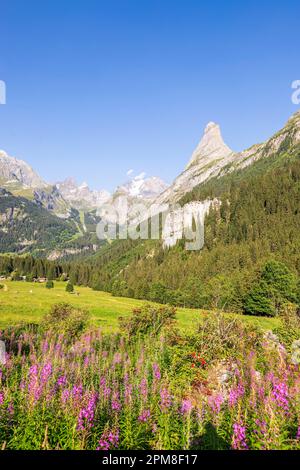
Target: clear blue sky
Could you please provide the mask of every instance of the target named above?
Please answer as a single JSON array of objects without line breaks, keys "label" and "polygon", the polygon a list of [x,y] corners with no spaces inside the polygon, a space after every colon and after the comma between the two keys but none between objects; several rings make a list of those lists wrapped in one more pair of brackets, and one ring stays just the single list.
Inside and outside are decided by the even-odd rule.
[{"label": "clear blue sky", "polygon": [[112,189],[126,179],[126,171],[131,168],[137,173],[144,171],[149,175],[158,175],[170,182],[185,166],[208,121],[220,122],[225,142],[237,151],[266,138],[279,128],[297,108],[291,101],[291,82],[300,78],[299,28],[300,4],[299,0],[267,1],[133,0],[0,0],[1,39],[0,44],[0,78],[7,84],[7,104],[0,107],[0,148],[27,161],[49,182],[73,175],[80,181],[85,180],[94,188]]}]

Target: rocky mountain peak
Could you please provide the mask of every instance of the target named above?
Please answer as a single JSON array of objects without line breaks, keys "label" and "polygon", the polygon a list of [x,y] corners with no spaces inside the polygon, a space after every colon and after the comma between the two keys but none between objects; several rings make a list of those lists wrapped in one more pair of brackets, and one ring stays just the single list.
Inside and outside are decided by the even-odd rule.
[{"label": "rocky mountain peak", "polygon": [[220,126],[213,122],[209,122],[204,130],[204,134],[198,145],[192,155],[191,159],[188,164],[186,168],[188,168],[197,163],[201,160],[208,159],[217,159],[226,157],[234,152],[224,143],[221,133]]},{"label": "rocky mountain peak", "polygon": [[89,210],[96,209],[105,203],[110,197],[110,193],[104,190],[91,190],[85,181],[79,185],[73,177],[69,177],[63,181],[56,183],[56,186],[59,190],[65,200],[73,207],[79,210]]},{"label": "rocky mountain peak", "polygon": [[0,179],[11,184],[18,184],[25,187],[37,188],[38,187],[46,187],[47,185],[37,173],[24,161],[11,156],[2,150],[0,150]]},{"label": "rocky mountain peak", "polygon": [[160,178],[155,176],[151,177],[145,178],[145,173],[141,173],[140,175],[135,176],[128,181],[122,185],[118,186],[113,196],[113,198],[121,196],[119,195],[130,197],[144,200],[149,199],[147,200],[153,199],[163,192],[169,186]]}]

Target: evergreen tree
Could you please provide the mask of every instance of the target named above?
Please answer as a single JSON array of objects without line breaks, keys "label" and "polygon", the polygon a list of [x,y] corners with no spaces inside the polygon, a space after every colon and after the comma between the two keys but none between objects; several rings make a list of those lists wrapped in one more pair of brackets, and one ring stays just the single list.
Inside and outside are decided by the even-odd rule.
[{"label": "evergreen tree", "polygon": [[68,282],[66,286],[66,292],[70,292],[68,293],[74,292],[74,287],[72,283],[70,282]]}]

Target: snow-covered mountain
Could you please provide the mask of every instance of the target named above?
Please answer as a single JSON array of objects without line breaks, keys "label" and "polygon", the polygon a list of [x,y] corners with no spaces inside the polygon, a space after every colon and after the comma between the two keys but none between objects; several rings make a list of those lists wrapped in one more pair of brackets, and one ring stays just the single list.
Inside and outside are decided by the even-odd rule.
[{"label": "snow-covered mountain", "polygon": [[74,178],[68,178],[61,182],[56,183],[56,186],[62,195],[65,200],[73,207],[79,210],[90,210],[98,208],[106,202],[107,202],[110,197],[110,193],[105,190],[91,190],[88,185],[84,182],[78,186]]},{"label": "snow-covered mountain", "polygon": [[113,195],[113,199],[122,196],[127,196],[127,197],[137,201],[150,201],[154,200],[157,196],[167,189],[168,185],[160,178],[155,176],[151,177],[145,178],[145,173],[141,173],[122,185],[118,186],[115,191]]}]

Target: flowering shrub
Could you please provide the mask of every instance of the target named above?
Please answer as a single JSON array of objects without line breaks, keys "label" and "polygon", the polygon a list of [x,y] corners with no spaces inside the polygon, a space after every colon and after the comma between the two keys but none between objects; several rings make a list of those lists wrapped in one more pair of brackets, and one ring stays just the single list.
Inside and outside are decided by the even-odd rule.
[{"label": "flowering shrub", "polygon": [[[182,336],[180,346],[171,344],[161,327],[156,335],[151,334],[133,338],[117,334],[104,336],[99,330],[86,332],[80,336],[76,335],[74,339],[48,331],[2,332],[7,348],[6,363],[0,366],[0,447],[11,449],[92,449],[97,450],[128,449],[222,449],[231,448],[240,450],[257,449],[300,449],[300,382],[299,365],[293,363],[291,355],[280,342],[274,342],[269,335],[249,344],[249,338],[240,338],[239,344],[234,345],[235,354],[225,360],[222,355],[206,360],[200,347],[205,343],[196,344],[192,356],[189,341]],[[191,360],[198,366],[192,369]],[[187,367],[178,367],[178,361]]]}]

